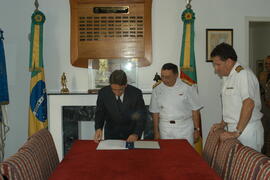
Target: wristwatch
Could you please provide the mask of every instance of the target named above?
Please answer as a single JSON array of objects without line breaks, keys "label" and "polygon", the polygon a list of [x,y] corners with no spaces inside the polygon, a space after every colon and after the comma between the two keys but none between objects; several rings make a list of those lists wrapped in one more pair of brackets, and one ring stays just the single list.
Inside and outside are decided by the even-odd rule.
[{"label": "wristwatch", "polygon": [[200,128],[194,128],[194,131],[200,131]]}]

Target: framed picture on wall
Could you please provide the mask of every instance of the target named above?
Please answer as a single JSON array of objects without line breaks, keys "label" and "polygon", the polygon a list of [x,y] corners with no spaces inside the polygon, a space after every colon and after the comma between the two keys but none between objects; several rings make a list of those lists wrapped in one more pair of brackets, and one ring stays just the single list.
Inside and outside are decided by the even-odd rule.
[{"label": "framed picture on wall", "polygon": [[206,62],[212,62],[211,57],[210,55],[213,49],[219,44],[223,42],[224,42],[233,46],[233,29],[206,29]]}]

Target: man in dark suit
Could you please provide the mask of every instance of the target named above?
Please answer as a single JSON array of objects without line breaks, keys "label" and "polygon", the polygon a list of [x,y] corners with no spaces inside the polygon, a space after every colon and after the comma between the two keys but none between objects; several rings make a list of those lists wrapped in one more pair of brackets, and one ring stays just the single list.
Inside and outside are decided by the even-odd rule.
[{"label": "man in dark suit", "polygon": [[95,130],[96,130],[94,138],[95,142],[99,142],[102,138],[102,130],[105,123],[104,134],[104,139],[124,139],[129,142],[133,142],[137,140],[141,137],[144,127],[146,119],[146,111],[145,104],[143,99],[141,90],[137,88],[127,84],[127,77],[124,71],[120,70],[115,70],[111,75],[109,80],[111,84],[99,90],[96,109],[95,118]]}]

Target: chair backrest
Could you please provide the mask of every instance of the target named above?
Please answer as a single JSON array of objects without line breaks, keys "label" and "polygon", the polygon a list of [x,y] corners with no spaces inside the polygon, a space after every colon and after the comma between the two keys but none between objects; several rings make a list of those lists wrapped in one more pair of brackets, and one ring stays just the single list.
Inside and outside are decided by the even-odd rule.
[{"label": "chair backrest", "polygon": [[10,180],[46,180],[49,178],[53,171],[59,163],[59,160],[54,142],[52,137],[50,133],[47,129],[42,129],[28,138],[28,141],[19,149],[17,153],[0,163],[0,171],[2,175],[6,178]]},{"label": "chair backrest", "polygon": [[3,179],[14,180],[38,180],[42,179],[42,170],[35,158],[31,153],[25,152],[17,152],[17,153],[8,158],[2,162],[0,164],[0,169],[1,173],[5,178]]},{"label": "chair backrest", "polygon": [[234,157],[237,147],[242,145],[239,140],[235,139],[229,139],[227,140],[219,143],[216,154],[215,155],[213,163],[212,161],[212,166],[219,176],[226,180],[229,174],[230,174],[230,170],[233,157]]},{"label": "chair backrest", "polygon": [[35,139],[38,141],[39,141],[40,145],[43,149],[44,147],[45,153],[47,153],[49,155],[50,159],[50,164],[53,169],[59,164],[59,159],[56,148],[53,138],[50,132],[45,128],[43,129],[42,129],[28,138],[28,140]]},{"label": "chair backrest", "polygon": [[214,159],[215,154],[217,151],[217,149],[219,141],[220,134],[226,131],[223,129],[218,129],[214,132],[209,132],[204,146],[203,153],[202,152],[203,157],[207,162],[211,167]]},{"label": "chair backrest", "polygon": [[260,167],[260,169],[256,178],[256,180],[269,180],[270,178],[270,159],[269,157],[269,161]]},{"label": "chair backrest", "polygon": [[38,163],[42,168],[42,179],[48,179],[53,171],[59,163],[59,159],[58,157],[56,148],[52,137],[50,133],[47,129],[42,129],[28,138],[28,140],[19,150],[19,152],[27,152],[33,154],[33,155]]},{"label": "chair backrest", "polygon": [[230,174],[229,175],[228,179],[233,180],[239,180],[256,179],[257,176],[261,166],[262,166],[269,161],[269,157],[266,156],[260,153],[249,147],[245,146],[239,146],[237,149],[232,161],[232,165]]}]

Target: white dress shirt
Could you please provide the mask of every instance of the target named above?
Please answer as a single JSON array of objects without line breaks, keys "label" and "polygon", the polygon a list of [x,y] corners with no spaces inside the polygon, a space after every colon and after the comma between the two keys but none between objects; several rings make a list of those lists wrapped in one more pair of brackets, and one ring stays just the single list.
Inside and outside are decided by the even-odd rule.
[{"label": "white dress shirt", "polygon": [[183,82],[182,81],[182,80],[178,78],[174,86],[170,87],[169,87],[162,83],[153,89],[150,105],[149,110],[149,111],[153,113],[159,113],[161,122],[163,120],[167,121],[174,120],[184,120],[192,117],[192,110],[197,110],[201,108],[202,107],[199,102],[199,96],[198,98],[197,88],[194,86],[190,86]]},{"label": "white dress shirt", "polygon": [[237,63],[236,63],[230,73],[228,77],[223,77],[223,83],[221,93],[222,97],[223,113],[223,120],[228,123],[238,123],[240,116],[243,101],[248,98],[252,99],[254,102],[255,106],[253,110],[250,122],[256,121],[261,119],[262,115],[261,111],[260,113],[261,108],[261,104],[259,84],[257,79],[256,77],[250,70],[246,69],[242,69],[241,71],[237,72],[236,69],[241,64]]},{"label": "white dress shirt", "polygon": [[253,100],[255,105],[249,122],[238,139],[243,145],[248,146],[260,152],[264,142],[263,132],[264,133],[262,124],[260,120],[262,116],[261,109],[261,101],[260,97],[259,84],[257,79],[251,71],[247,69],[242,69],[239,63],[236,63],[232,69],[228,77],[223,77],[223,84],[221,92],[222,96],[223,114],[223,120],[228,123],[228,131],[231,132],[236,131],[236,128],[239,121],[243,102],[245,99],[249,98]]}]

